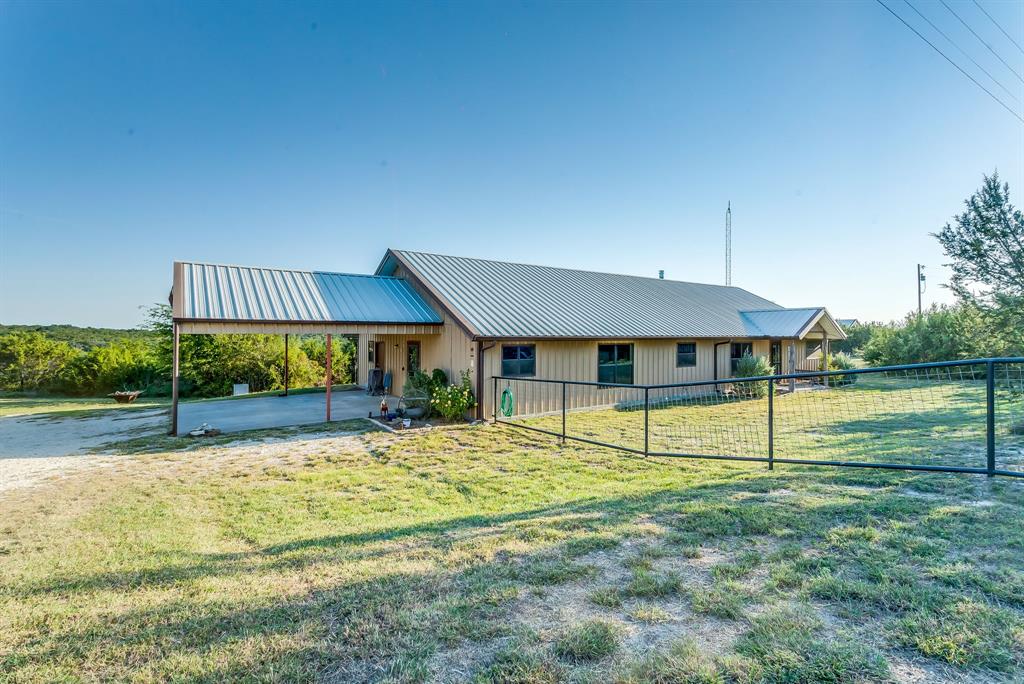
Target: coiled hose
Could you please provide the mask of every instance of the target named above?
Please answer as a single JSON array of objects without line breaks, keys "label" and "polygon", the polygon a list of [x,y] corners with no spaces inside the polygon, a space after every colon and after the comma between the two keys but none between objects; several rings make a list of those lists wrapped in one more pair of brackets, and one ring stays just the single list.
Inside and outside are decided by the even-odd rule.
[{"label": "coiled hose", "polygon": [[506,387],[503,391],[501,396],[500,409],[503,416],[510,417],[513,415],[514,407],[514,395],[510,387]]}]

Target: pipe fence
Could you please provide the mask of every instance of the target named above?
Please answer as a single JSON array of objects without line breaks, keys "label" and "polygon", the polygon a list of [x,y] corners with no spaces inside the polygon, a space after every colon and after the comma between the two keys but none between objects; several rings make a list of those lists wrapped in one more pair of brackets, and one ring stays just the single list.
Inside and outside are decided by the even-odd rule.
[{"label": "pipe fence", "polygon": [[810,372],[653,385],[628,385],[518,377],[495,376],[492,389],[495,422],[571,440],[648,456],[717,459],[783,464],[899,469],[1024,477],[1024,357],[941,362],[823,372]]}]

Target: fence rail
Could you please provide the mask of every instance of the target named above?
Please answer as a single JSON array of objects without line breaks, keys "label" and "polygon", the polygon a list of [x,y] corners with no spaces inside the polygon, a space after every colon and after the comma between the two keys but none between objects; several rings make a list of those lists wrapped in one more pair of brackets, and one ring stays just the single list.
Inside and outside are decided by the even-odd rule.
[{"label": "fence rail", "polygon": [[779,464],[895,469],[1024,477],[1024,356],[942,362],[833,371],[819,371],[653,385],[626,385],[581,381],[495,376],[492,389],[495,422],[552,436],[648,456],[765,462],[770,470]]}]

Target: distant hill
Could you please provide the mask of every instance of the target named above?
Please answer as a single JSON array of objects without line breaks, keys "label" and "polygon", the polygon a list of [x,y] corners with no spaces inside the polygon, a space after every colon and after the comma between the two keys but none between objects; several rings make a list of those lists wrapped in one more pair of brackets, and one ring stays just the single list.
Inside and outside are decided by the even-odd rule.
[{"label": "distant hill", "polygon": [[67,342],[73,346],[87,351],[95,347],[102,346],[114,341],[127,338],[146,339],[151,338],[156,334],[150,331],[137,329],[128,329],[81,327],[69,325],[8,325],[0,324],[0,335],[13,332],[25,332],[29,331],[40,332],[53,339]]}]

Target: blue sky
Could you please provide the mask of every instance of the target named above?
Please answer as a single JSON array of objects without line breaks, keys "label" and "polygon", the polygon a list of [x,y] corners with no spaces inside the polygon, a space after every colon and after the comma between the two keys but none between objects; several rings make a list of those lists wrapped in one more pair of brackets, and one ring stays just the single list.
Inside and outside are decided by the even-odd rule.
[{"label": "blue sky", "polygon": [[[873,1],[838,3],[324,3],[3,3],[0,14],[0,322],[130,326],[142,321],[141,305],[167,299],[173,259],[370,273],[387,246],[636,274],[722,283],[724,209],[729,200],[734,208],[734,283],[788,306],[826,305],[839,317],[894,318],[915,307],[914,267],[923,261],[931,278],[925,301],[948,301],[942,254],[932,236],[994,168],[1024,205],[1024,127]],[[917,6],[1024,102],[1023,86],[938,3],[919,0]],[[951,4],[1020,73],[1024,57],[970,2]],[[983,6],[1024,45],[1024,3],[982,1]],[[900,1],[886,1],[957,60],[974,69]]]}]

